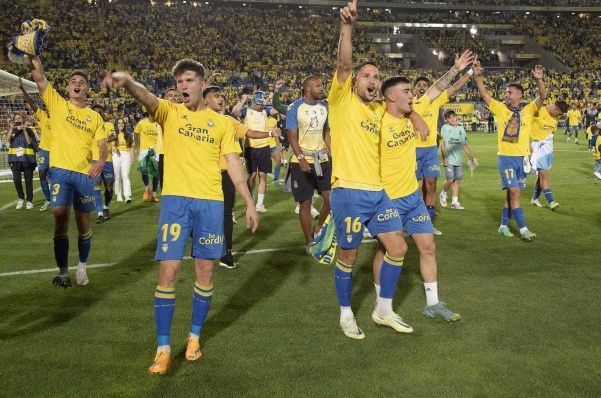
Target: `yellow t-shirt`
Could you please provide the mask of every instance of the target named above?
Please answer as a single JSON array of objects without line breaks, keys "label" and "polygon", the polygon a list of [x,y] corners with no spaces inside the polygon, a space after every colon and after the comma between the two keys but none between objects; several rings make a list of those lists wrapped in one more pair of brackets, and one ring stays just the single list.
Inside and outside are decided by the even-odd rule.
[{"label": "yellow t-shirt", "polygon": [[577,125],[579,124],[582,117],[582,116],[579,110],[575,109],[569,109],[567,113],[568,119],[568,124],[572,126],[573,125]]},{"label": "yellow t-shirt", "polygon": [[416,160],[416,145],[418,141],[411,121],[406,117],[397,118],[386,112],[383,117],[382,122],[380,145],[381,179],[387,194],[392,199],[403,197],[412,194],[418,189],[419,185],[416,176],[417,161]]},{"label": "yellow t-shirt", "polygon": [[164,138],[164,180],[163,195],[173,195],[200,199],[223,200],[223,194],[221,182],[221,170],[219,166],[220,158],[225,154],[241,152],[239,146],[236,142],[234,125],[231,119],[208,108],[201,111],[190,111],[182,104],[176,104],[160,99],[154,118],[161,126]]},{"label": "yellow t-shirt", "polygon": [[117,140],[118,138],[117,145],[114,146],[120,151],[118,152],[125,152],[130,151],[131,146],[128,146],[127,141],[125,135],[128,134],[124,132],[120,134],[117,134]]},{"label": "yellow t-shirt", "polygon": [[[104,125],[105,131],[108,139],[113,133],[114,134],[115,132],[113,123],[109,122],[105,122]],[[97,145],[92,145],[92,160],[96,162],[99,158],[99,147],[97,143],[95,144]],[[108,162],[112,162],[112,152],[110,148],[111,144],[107,144],[107,157],[106,161]]]},{"label": "yellow t-shirt", "polygon": [[532,125],[532,130],[531,139],[533,140],[540,141],[545,139],[556,131],[558,123],[557,119],[551,116],[547,110],[545,106],[539,109],[538,114],[534,117]]},{"label": "yellow t-shirt", "polygon": [[530,154],[529,142],[532,129],[532,122],[535,114],[538,109],[536,102],[532,101],[522,108],[520,112],[520,132],[518,141],[513,142],[503,141],[503,137],[506,125],[513,113],[505,104],[494,99],[492,99],[488,108],[494,115],[498,124],[498,150],[497,154],[503,156],[526,156]]},{"label": "yellow t-shirt", "polygon": [[[268,115],[266,110],[259,112],[251,108],[247,108],[246,113],[243,119],[243,124],[250,128],[251,130],[265,132],[269,131],[268,124]],[[255,139],[247,138],[247,146],[253,148],[261,148],[270,146],[270,137],[266,138],[259,139]]]},{"label": "yellow t-shirt", "polygon": [[589,126],[586,131],[586,136],[587,140],[593,139],[592,138],[593,134],[592,130],[592,126]]},{"label": "yellow t-shirt", "polygon": [[[236,137],[236,139],[244,139],[247,133],[250,129],[246,126],[231,116],[227,116],[232,122],[234,126]],[[219,166],[222,171],[227,169],[227,163],[222,153],[219,162]],[[239,145],[236,145],[238,150],[237,153],[241,153],[241,149]]]},{"label": "yellow t-shirt", "polygon": [[328,97],[332,158],[333,165],[332,172],[332,187],[336,187],[377,191],[383,188],[380,176],[380,170],[379,147],[381,123],[386,104],[377,100],[365,105],[352,90],[352,79],[350,75],[342,85],[338,81],[337,74],[335,72]]},{"label": "yellow t-shirt", "polygon": [[88,108],[78,108],[60,96],[49,83],[41,98],[48,109],[51,131],[55,133],[52,137],[50,151],[52,155],[50,159],[50,166],[81,173],[87,174],[91,165],[91,150],[93,145],[97,145],[98,141],[107,137],[104,127],[104,122],[98,113]]},{"label": "yellow t-shirt", "polygon": [[158,123],[154,122],[150,122],[149,118],[144,118],[138,122],[134,130],[135,134],[139,134],[139,150],[143,151],[147,149],[152,148],[158,153],[160,153],[159,149],[159,138],[158,138],[161,134],[161,129]]},{"label": "yellow t-shirt", "polygon": [[426,141],[418,140],[417,145],[415,146],[423,148],[435,146],[437,145],[438,123],[440,108],[449,101],[448,93],[445,89],[433,102],[426,94],[417,100],[413,99],[413,108],[424,120],[428,125],[430,133]]},{"label": "yellow t-shirt", "polygon": [[39,108],[35,112],[36,117],[38,120],[38,127],[39,133],[41,137],[39,145],[39,148],[46,151],[49,151],[51,146],[51,131],[49,118],[46,112]]}]

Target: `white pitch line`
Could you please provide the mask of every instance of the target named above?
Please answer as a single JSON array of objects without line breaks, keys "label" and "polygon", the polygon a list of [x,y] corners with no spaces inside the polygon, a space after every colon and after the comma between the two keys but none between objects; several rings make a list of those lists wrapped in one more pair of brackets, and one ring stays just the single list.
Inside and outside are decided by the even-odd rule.
[{"label": "white pitch line", "polygon": [[[306,246],[287,246],[289,247],[271,248],[250,250],[248,251],[233,252],[233,254],[255,254],[275,252],[304,248]],[[54,267],[55,268],[39,269],[7,272],[5,273],[0,273],[0,277],[4,277],[25,275],[41,273],[45,273],[56,272],[58,268]],[[103,268],[112,267],[118,263],[104,263],[102,264],[93,264],[87,265],[87,269],[99,268]],[[374,239],[367,239],[362,241],[365,243],[371,243],[377,241]],[[183,260],[188,260],[193,259],[189,256],[185,256]],[[69,269],[76,269],[76,267],[69,267]]]},{"label": "white pitch line", "polygon": [[[0,211],[3,211],[9,208],[15,206],[18,200],[15,200],[1,207],[0,206]],[[41,190],[41,188],[37,187],[39,188],[34,189],[33,193],[35,193]]]}]

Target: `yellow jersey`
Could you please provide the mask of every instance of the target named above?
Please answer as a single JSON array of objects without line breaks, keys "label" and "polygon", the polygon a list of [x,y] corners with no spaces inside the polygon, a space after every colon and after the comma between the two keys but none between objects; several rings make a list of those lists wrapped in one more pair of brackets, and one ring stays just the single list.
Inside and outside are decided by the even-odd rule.
[{"label": "yellow jersey", "polygon": [[531,138],[532,140],[541,141],[545,139],[550,135],[554,134],[557,128],[558,124],[557,119],[551,116],[548,111],[546,107],[539,108],[538,114],[534,117],[532,125],[532,131]]},{"label": "yellow jersey", "polygon": [[[273,131],[277,126],[277,121],[274,117],[269,117],[267,121],[267,131]],[[275,137],[269,137],[268,139],[269,147],[272,148],[277,147],[277,141]]]},{"label": "yellow jersey", "polygon": [[416,176],[417,161],[416,160],[416,146],[418,141],[411,120],[404,117],[398,118],[393,116],[386,112],[383,117],[382,122],[380,145],[381,178],[385,191],[391,199],[400,198],[412,194],[418,189],[419,185]]},{"label": "yellow jersey", "polygon": [[328,97],[332,158],[332,188],[336,187],[377,191],[383,188],[380,176],[380,170],[379,147],[381,122],[385,109],[385,103],[378,101],[374,101],[368,104],[363,103],[359,97],[353,92],[351,74],[342,85],[338,81],[337,74],[335,72]]},{"label": "yellow jersey", "polygon": [[161,134],[161,129],[158,123],[152,122],[147,118],[139,120],[134,130],[135,134],[139,134],[139,150],[143,151],[147,149],[152,148],[158,153],[160,153],[158,145],[159,145],[159,138],[158,138]]},{"label": "yellow jersey", "polygon": [[51,141],[50,151],[52,155],[50,159],[50,167],[55,167],[71,171],[87,174],[91,165],[91,150],[93,145],[97,145],[98,141],[107,138],[102,117],[96,112],[87,107],[79,108],[63,98],[57,92],[49,83],[42,95],[42,99],[49,113],[50,129],[54,134]]},{"label": "yellow jersey", "polygon": [[513,142],[504,141],[503,138],[505,129],[507,122],[511,119],[513,112],[503,103],[492,98],[488,108],[495,117],[498,124],[498,150],[497,154],[503,156],[526,156],[530,154],[530,149],[529,142],[532,129],[532,125],[533,119],[538,107],[535,101],[530,102],[521,109],[520,114],[520,133],[517,141]]},{"label": "yellow jersey", "polygon": [[221,182],[221,170],[219,166],[220,158],[225,154],[241,152],[239,146],[236,142],[234,125],[231,119],[208,108],[198,111],[191,111],[182,104],[176,104],[160,99],[154,118],[161,125],[164,141],[164,180],[163,195],[173,195],[199,199],[218,200],[223,201],[223,194]]},{"label": "yellow jersey", "polygon": [[39,108],[35,112],[36,119],[37,117],[38,122],[37,126],[41,137],[39,145],[39,148],[46,151],[49,151],[51,146],[51,134],[50,123],[49,118],[46,112]]},{"label": "yellow jersey", "polygon": [[418,99],[413,101],[413,110],[421,116],[427,124],[430,132],[426,141],[418,140],[417,145],[415,146],[423,148],[435,146],[437,145],[438,123],[440,108],[449,101],[448,90],[444,90],[437,98],[432,101],[430,99],[427,95],[424,95]]},{"label": "yellow jersey", "polygon": [[[235,131],[236,139],[244,139],[247,133],[250,129],[246,126],[234,118],[230,116],[226,116],[231,120],[234,126]],[[219,160],[219,166],[222,171],[227,169],[227,163],[222,153]],[[238,149],[237,153],[241,153],[241,149],[237,142],[237,149]]]},{"label": "yellow jersey", "polygon": [[[243,111],[245,112],[243,118],[243,124],[250,128],[251,130],[265,132],[269,131],[268,124],[268,111],[269,107],[260,112],[255,110],[251,108],[245,108]],[[247,146],[251,148],[261,148],[270,146],[270,137],[266,138],[259,139],[255,139],[247,138]]]},{"label": "yellow jersey", "polygon": [[588,140],[592,139],[593,135],[592,128],[592,126],[589,126],[586,131],[586,136],[587,140]]},{"label": "yellow jersey", "polygon": [[582,116],[579,110],[575,109],[569,109],[567,113],[568,121],[569,126],[574,126],[579,124],[582,117]]},{"label": "yellow jersey", "polygon": [[[113,123],[109,122],[105,122],[104,124],[104,128],[108,139],[111,135],[115,133]],[[96,162],[99,158],[99,147],[97,143],[95,143],[97,144],[92,146],[92,160]],[[107,143],[107,157],[106,162],[112,162],[112,152],[110,147],[112,143],[110,144]]]}]

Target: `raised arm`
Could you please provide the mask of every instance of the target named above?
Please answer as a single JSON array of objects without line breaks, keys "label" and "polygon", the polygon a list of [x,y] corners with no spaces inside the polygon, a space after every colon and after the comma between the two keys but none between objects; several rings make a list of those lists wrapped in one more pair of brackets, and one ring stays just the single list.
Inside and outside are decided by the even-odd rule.
[{"label": "raised arm", "polygon": [[544,68],[540,65],[536,65],[533,71],[533,75],[537,84],[538,96],[535,100],[537,107],[540,108],[543,104],[544,101],[547,97],[547,93],[543,78],[544,76]]},{"label": "raised arm", "polygon": [[237,117],[240,117],[242,108],[244,107],[248,99],[248,95],[247,94],[243,94],[240,100],[232,109],[232,114]]},{"label": "raised arm", "polygon": [[33,80],[36,84],[38,88],[40,94],[42,96],[48,85],[48,81],[47,79],[39,56],[33,56],[35,57],[30,57],[30,61],[29,65]]},{"label": "raised arm", "polygon": [[[426,93],[431,100],[436,99],[450,84],[453,79],[464,69],[471,64],[474,60],[475,54],[469,50],[465,50],[461,55],[456,54],[454,63],[453,67],[431,86]],[[459,86],[460,89],[463,86]]]},{"label": "raised arm", "polygon": [[353,26],[357,20],[358,16],[357,9],[357,0],[353,0],[340,10],[341,29],[338,48],[337,65],[337,70],[336,68],[338,83],[343,84],[352,72],[352,49],[353,51],[352,41]]},{"label": "raised arm", "polygon": [[454,96],[463,86],[465,86],[471,77],[471,75],[467,73],[466,73],[449,88],[448,87],[447,91],[449,98]]},{"label": "raised arm", "polygon": [[488,107],[493,98],[489,95],[483,79],[483,69],[481,66],[479,60],[473,63],[473,68],[478,91],[481,97]]},{"label": "raised arm", "polygon": [[21,77],[20,79],[19,77],[19,88],[22,92],[23,98],[27,104],[31,107],[34,113],[38,111],[38,107],[36,103],[30,95],[28,94],[23,86]]},{"label": "raised arm", "polygon": [[115,72],[107,74],[103,82],[103,84],[109,89],[116,89],[122,87],[126,90],[140,103],[145,106],[150,115],[154,115],[159,105],[158,98],[153,94],[147,90],[145,86],[137,82],[126,72]]}]

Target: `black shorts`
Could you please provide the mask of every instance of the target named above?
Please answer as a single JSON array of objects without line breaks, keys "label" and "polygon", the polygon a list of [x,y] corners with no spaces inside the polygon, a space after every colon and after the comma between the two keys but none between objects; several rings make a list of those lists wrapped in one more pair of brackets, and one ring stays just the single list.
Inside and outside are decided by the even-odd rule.
[{"label": "black shorts", "polygon": [[249,147],[245,148],[244,156],[245,158],[248,173],[251,174],[257,172],[270,173],[272,169],[270,146],[260,148],[251,148]]},{"label": "black shorts", "polygon": [[315,188],[318,192],[331,191],[331,165],[329,161],[321,163],[323,177],[317,177],[315,170],[314,164],[310,164],[311,168],[311,173],[303,173],[298,163],[290,163],[291,181],[291,187],[294,198],[296,202],[303,202],[312,198]]}]

